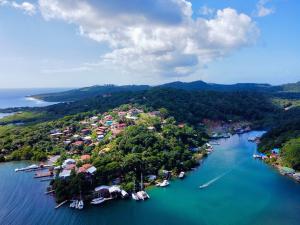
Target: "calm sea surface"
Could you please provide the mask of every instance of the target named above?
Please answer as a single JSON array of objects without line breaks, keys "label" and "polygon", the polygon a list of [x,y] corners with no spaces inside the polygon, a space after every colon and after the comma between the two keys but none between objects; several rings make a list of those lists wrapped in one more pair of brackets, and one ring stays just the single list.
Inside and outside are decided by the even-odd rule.
[{"label": "calm sea surface", "polygon": [[44,93],[49,93],[62,91],[68,89],[56,88],[37,88],[35,89],[0,89],[0,109],[14,107],[33,107],[46,106],[52,104],[47,102],[36,100],[29,98],[25,97],[27,96]]},{"label": "calm sea surface", "polygon": [[[130,200],[122,200],[107,202],[103,206],[87,207],[82,211],[73,210],[67,207],[62,207],[56,210],[54,208],[55,204],[53,198],[44,194],[47,184],[34,179],[32,173],[15,173],[13,169],[29,165],[25,162],[0,164],[0,225],[8,224],[25,225],[45,224],[50,225],[54,224],[63,225],[69,224],[74,225],[87,225],[91,224],[106,225],[126,224],[135,225],[223,225],[300,225],[300,185],[288,178],[280,175],[273,169],[260,161],[252,159],[252,155],[256,148],[255,144],[246,141],[249,136],[260,134],[258,131],[239,136],[235,135],[229,139],[219,141],[221,145],[215,146],[215,152],[209,156],[197,170],[190,172],[184,180],[171,181],[170,187],[164,188],[152,188],[147,192],[152,196],[150,200],[143,202],[137,202]],[[197,187],[213,180],[217,180],[204,189],[200,189]]]},{"label": "calm sea surface", "polygon": [[[39,89],[0,89],[0,109],[2,109],[14,107],[41,107],[50,105],[56,103],[51,103],[43,101],[30,98],[27,97],[27,96],[44,93],[58,92],[61,91],[66,90],[68,89],[56,88],[41,88]],[[0,119],[4,117],[9,115],[10,114],[0,113]]]}]

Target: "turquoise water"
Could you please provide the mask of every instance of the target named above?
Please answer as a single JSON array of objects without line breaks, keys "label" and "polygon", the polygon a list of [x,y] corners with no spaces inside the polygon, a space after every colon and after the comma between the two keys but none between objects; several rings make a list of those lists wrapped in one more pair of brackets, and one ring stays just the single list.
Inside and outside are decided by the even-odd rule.
[{"label": "turquoise water", "polygon": [[[171,181],[170,187],[164,188],[152,188],[147,192],[152,196],[150,200],[143,202],[136,202],[129,200],[120,200],[112,202],[107,202],[103,205],[98,207],[88,207],[81,211],[77,211],[64,207],[57,210],[54,209],[55,204],[51,196],[46,196],[44,192],[47,184],[34,179],[32,173],[15,173],[13,168],[25,166],[26,162],[0,164],[0,224],[20,224],[24,225],[45,224],[71,225],[88,224],[112,225],[116,224],[175,225],[278,225],[298,225],[300,220],[300,185],[288,178],[280,175],[274,170],[260,161],[252,159],[252,155],[256,148],[254,144],[247,141],[248,137],[259,133],[255,132],[239,136],[235,135],[231,139],[221,140],[219,145],[215,147],[215,152],[209,156],[197,170],[190,172],[184,180]],[[204,189],[199,189],[198,187],[216,178],[220,178]]]}]

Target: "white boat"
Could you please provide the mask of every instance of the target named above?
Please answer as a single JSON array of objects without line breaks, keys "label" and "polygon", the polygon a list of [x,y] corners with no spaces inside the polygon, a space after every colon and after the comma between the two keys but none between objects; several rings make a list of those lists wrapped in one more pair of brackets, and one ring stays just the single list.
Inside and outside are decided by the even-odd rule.
[{"label": "white boat", "polygon": [[83,201],[81,199],[78,203],[76,208],[80,210],[83,209],[84,205]]},{"label": "white boat", "polygon": [[141,200],[144,200],[144,197],[142,193],[140,192],[142,191],[136,193],[137,197]]},{"label": "white boat", "polygon": [[32,165],[31,165],[27,167],[18,169],[19,168],[15,169],[15,172],[22,171],[32,170],[40,168],[40,167],[34,164]]},{"label": "white boat", "polygon": [[253,158],[262,158],[262,156],[257,154],[253,154]]},{"label": "white boat", "polygon": [[128,193],[124,190],[121,190],[122,199],[123,198],[127,198],[128,197]]},{"label": "white boat", "polygon": [[161,187],[165,187],[169,185],[169,184],[168,180],[164,180],[163,182],[158,185]]},{"label": "white boat", "polygon": [[183,179],[185,175],[185,172],[181,171],[178,177],[178,178]]},{"label": "white boat", "polygon": [[77,204],[78,201],[77,200],[73,200],[73,202],[72,200],[69,206],[71,208],[75,208],[78,203]]},{"label": "white boat", "polygon": [[140,200],[137,194],[136,193],[132,193],[132,199],[137,201]]},{"label": "white boat", "polygon": [[140,199],[145,200],[145,199],[149,199],[150,197],[147,192],[143,191],[140,191],[137,193],[140,198]]},{"label": "white boat", "polygon": [[198,187],[201,189],[205,188],[209,186],[209,184],[205,184]]},{"label": "white boat", "polygon": [[96,205],[100,204],[106,201],[105,198],[101,197],[100,198],[96,198],[91,201],[91,204]]}]

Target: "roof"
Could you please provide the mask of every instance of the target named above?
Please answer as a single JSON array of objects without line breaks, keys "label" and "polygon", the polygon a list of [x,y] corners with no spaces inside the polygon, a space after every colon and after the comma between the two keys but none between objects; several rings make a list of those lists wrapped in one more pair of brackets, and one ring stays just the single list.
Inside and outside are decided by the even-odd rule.
[{"label": "roof", "polygon": [[97,192],[105,189],[109,190],[110,187],[105,185],[102,185],[95,188],[96,193]]},{"label": "roof", "polygon": [[88,160],[92,157],[90,155],[86,154],[84,155],[82,155],[81,158],[80,156],[81,160]]},{"label": "roof", "polygon": [[281,170],[284,172],[289,173],[293,173],[296,171],[294,169],[287,167],[281,167]]},{"label": "roof", "polygon": [[77,141],[73,143],[73,145],[78,146],[80,146],[84,144],[84,142],[82,141]]},{"label": "roof", "polygon": [[87,172],[91,174],[95,173],[97,169],[95,169],[97,168],[93,166],[91,167],[88,169],[87,168]]},{"label": "roof", "polygon": [[67,159],[62,163],[65,164],[74,164],[77,162],[73,159]]},{"label": "roof", "polygon": [[121,190],[119,186],[111,186],[109,189],[110,194],[111,193],[116,192],[121,192]]},{"label": "roof", "polygon": [[86,169],[82,167],[81,166],[78,170],[78,173],[85,173],[86,171]]},{"label": "roof", "polygon": [[82,165],[78,170],[78,173],[84,173],[89,172],[87,170],[93,166],[90,164],[86,164]]},{"label": "roof", "polygon": [[64,177],[62,178],[69,177],[71,174],[71,170],[62,170],[64,171],[60,172],[59,177]]},{"label": "roof", "polygon": [[92,167],[92,165],[90,164],[85,164],[80,167],[82,167],[86,169],[86,170]]},{"label": "roof", "polygon": [[69,164],[67,165],[66,165],[65,169],[70,170],[75,169],[76,165],[74,164]]}]

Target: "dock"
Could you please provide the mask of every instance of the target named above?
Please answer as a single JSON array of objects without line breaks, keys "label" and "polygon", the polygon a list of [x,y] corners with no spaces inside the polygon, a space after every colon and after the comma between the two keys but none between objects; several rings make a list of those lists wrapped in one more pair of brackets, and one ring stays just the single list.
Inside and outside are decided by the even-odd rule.
[{"label": "dock", "polygon": [[54,193],[55,190],[53,190],[45,192],[46,196],[48,194]]},{"label": "dock", "polygon": [[48,178],[44,179],[41,179],[40,182],[45,182],[55,180],[52,178]]},{"label": "dock", "polygon": [[55,205],[55,209],[57,209],[69,201],[67,200],[66,200],[62,202],[56,206]]},{"label": "dock", "polygon": [[35,178],[39,178],[52,177],[53,175],[53,173],[51,172],[47,172],[43,173],[35,173],[37,174],[33,177]]}]

